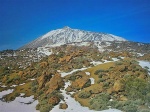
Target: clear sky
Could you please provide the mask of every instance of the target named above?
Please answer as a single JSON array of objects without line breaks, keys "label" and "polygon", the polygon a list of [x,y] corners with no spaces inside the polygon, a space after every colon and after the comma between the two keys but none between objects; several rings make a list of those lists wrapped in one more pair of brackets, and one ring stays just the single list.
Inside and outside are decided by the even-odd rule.
[{"label": "clear sky", "polygon": [[91,31],[100,32],[110,33],[115,35],[120,36],[128,40],[139,42],[150,43],[150,0],[0,0],[0,50],[7,49],[16,49],[27,43],[48,32],[51,30],[53,30],[67,26],[73,28]]}]

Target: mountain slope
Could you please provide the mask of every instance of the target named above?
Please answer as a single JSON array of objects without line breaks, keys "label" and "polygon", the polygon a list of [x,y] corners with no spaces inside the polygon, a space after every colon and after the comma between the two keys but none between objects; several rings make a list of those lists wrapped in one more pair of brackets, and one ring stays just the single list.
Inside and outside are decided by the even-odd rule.
[{"label": "mountain slope", "polygon": [[47,47],[52,46],[57,46],[69,43],[78,42],[86,42],[101,41],[101,42],[104,41],[126,41],[125,39],[111,34],[103,33],[98,33],[87,31],[80,30],[76,29],[72,29],[68,27],[64,27],[64,28],[51,31],[41,37],[40,37],[33,41],[20,48],[20,49],[31,48],[44,47],[49,46]]}]

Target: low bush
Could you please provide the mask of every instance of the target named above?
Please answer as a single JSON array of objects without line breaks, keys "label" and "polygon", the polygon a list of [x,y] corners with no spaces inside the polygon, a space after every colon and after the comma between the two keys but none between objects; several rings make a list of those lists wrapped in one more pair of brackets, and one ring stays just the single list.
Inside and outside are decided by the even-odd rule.
[{"label": "low bush", "polygon": [[91,86],[91,80],[90,79],[84,84],[83,88],[85,88]]},{"label": "low bush", "polygon": [[48,112],[53,108],[52,105],[48,104],[47,104],[40,106],[40,110],[39,108],[40,112]]},{"label": "low bush", "polygon": [[150,92],[146,94],[146,96],[145,100],[148,106],[150,106]]},{"label": "low bush", "polygon": [[95,97],[89,101],[90,105],[90,108],[98,111],[108,109],[110,97],[111,96],[106,93],[101,93],[97,95]]},{"label": "low bush", "polygon": [[98,79],[97,83],[99,84],[100,82],[104,82],[106,80],[103,78],[99,78],[101,79]]},{"label": "low bush", "polygon": [[91,95],[92,94],[88,91],[81,91],[78,95],[79,98],[85,99],[90,97]]},{"label": "low bush", "polygon": [[98,74],[106,71],[105,70],[99,69],[100,70],[96,70],[94,74],[96,75],[100,75]]}]

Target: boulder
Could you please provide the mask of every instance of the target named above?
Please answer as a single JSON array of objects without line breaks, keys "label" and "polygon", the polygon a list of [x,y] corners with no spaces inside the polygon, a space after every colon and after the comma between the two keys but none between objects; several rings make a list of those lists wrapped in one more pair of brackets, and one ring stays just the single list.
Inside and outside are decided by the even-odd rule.
[{"label": "boulder", "polygon": [[40,64],[40,68],[44,68],[47,67],[48,63],[46,62],[41,62]]},{"label": "boulder", "polygon": [[81,89],[85,87],[86,86],[87,87],[88,86],[87,83],[89,83],[89,85],[90,87],[91,82],[89,82],[91,80],[87,77],[83,77],[78,79],[77,79],[73,82],[72,83],[71,87],[77,89]]},{"label": "boulder", "polygon": [[53,91],[58,89],[64,86],[64,82],[63,79],[59,73],[57,73],[49,80],[51,81],[47,82],[45,86],[48,86],[49,87],[46,93],[47,94],[54,92]]},{"label": "boulder", "polygon": [[53,105],[57,105],[60,101],[60,99],[58,97],[54,96],[53,96],[49,99],[48,103]]},{"label": "boulder", "polygon": [[65,103],[60,103],[59,109],[67,109],[68,107],[69,106]]},{"label": "boulder", "polygon": [[38,77],[37,81],[39,85],[39,89],[43,88],[43,87],[45,83],[45,76],[44,75],[40,75],[42,76]]}]

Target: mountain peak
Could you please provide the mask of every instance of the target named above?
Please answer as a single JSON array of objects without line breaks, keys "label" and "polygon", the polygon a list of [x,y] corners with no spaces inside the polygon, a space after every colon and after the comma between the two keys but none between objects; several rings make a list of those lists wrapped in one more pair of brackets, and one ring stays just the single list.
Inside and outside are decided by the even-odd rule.
[{"label": "mountain peak", "polygon": [[69,28],[71,27],[66,26],[61,29],[55,30],[53,30],[35,40],[24,46],[21,48],[36,48],[41,46],[45,47],[44,46],[50,47],[48,46],[55,46],[62,45],[70,43],[79,42],[90,42],[101,41],[99,42],[108,41],[125,41],[127,40],[121,37],[106,33],[98,33],[87,31],[80,30],[74,29]]},{"label": "mountain peak", "polygon": [[64,26],[63,29],[72,29],[68,26]]}]

